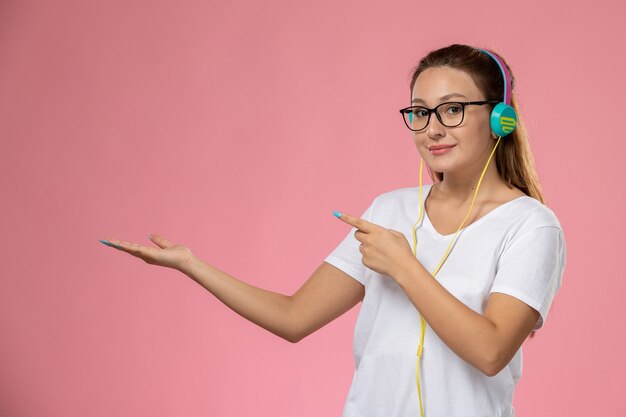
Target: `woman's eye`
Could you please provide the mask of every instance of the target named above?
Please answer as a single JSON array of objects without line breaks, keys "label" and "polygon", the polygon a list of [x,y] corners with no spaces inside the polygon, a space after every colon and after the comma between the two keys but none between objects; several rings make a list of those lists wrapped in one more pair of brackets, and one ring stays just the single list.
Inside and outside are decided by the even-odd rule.
[{"label": "woman's eye", "polygon": [[429,112],[423,109],[417,109],[413,112],[416,117],[427,117]]},{"label": "woman's eye", "polygon": [[448,107],[447,111],[451,114],[457,114],[462,111],[461,106],[455,105],[451,105],[453,106]]}]

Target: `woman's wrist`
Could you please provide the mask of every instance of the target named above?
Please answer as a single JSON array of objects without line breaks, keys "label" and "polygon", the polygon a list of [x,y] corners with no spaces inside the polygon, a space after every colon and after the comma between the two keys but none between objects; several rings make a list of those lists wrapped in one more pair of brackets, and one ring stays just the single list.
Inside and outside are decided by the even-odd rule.
[{"label": "woman's wrist", "polygon": [[404,283],[415,279],[416,275],[419,274],[420,270],[424,270],[422,265],[416,258],[412,257],[405,259],[405,261],[399,264],[394,275],[393,274],[393,279],[402,287],[404,287]]},{"label": "woman's wrist", "polygon": [[178,270],[186,275],[191,275],[192,271],[197,270],[197,266],[201,263],[200,259],[199,259],[192,254],[188,257],[182,260],[176,268]]}]

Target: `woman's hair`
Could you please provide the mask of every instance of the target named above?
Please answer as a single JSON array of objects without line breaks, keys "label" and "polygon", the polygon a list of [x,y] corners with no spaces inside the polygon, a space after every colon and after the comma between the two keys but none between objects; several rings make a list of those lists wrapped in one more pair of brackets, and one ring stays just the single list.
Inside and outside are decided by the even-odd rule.
[{"label": "woman's hair", "polygon": [[[486,100],[503,101],[504,82],[501,70],[495,60],[480,50],[467,45],[454,44],[447,47],[432,51],[422,59],[412,73],[410,87],[411,93],[418,76],[426,69],[436,67],[448,67],[463,71],[469,74],[479,89],[484,95]],[[495,159],[498,173],[505,181],[521,190],[527,195],[543,203],[544,201],[539,181],[536,172],[526,130],[520,118],[519,107],[513,91],[511,97],[511,105],[518,114],[517,124],[515,130],[507,136],[502,138],[495,155]],[[429,174],[434,182],[439,182],[443,180],[443,173],[433,171],[428,167]],[[511,78],[511,91],[515,85],[513,73],[502,57],[497,53],[507,67]],[[490,50],[492,54],[497,55]]]},{"label": "woman's hair", "polygon": [[[469,74],[479,89],[484,95],[485,100],[503,101],[504,83],[503,76],[499,66],[493,58],[478,49],[467,45],[454,44],[437,50],[432,51],[422,59],[412,73],[410,86],[411,92],[419,75],[426,69],[436,67],[447,67],[463,71]],[[536,172],[526,130],[519,116],[519,107],[513,92],[511,98],[511,105],[518,114],[517,124],[515,130],[507,136],[502,138],[495,154],[495,158],[498,174],[508,183],[518,188],[527,195],[543,203],[544,201],[539,181]],[[437,183],[443,180],[443,173],[435,172],[428,166],[428,170],[432,180]],[[502,57],[497,54],[505,64],[511,77],[511,91],[515,84],[512,72]],[[534,337],[536,331],[532,331],[529,337]],[[489,50],[492,54],[496,55],[493,51]]]}]

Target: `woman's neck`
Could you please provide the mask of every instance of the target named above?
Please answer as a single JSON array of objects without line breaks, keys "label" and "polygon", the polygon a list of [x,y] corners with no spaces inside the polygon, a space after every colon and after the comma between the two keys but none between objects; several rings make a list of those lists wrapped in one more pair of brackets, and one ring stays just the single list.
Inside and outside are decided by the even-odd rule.
[{"label": "woman's neck", "polygon": [[[461,174],[449,173],[445,174],[442,181],[434,185],[437,200],[438,199],[444,200],[453,205],[460,206],[470,204],[474,196],[483,167],[480,170],[471,174]],[[477,197],[477,201],[490,199],[502,189],[506,185],[497,172],[495,161],[492,160],[483,177],[480,186]]]}]

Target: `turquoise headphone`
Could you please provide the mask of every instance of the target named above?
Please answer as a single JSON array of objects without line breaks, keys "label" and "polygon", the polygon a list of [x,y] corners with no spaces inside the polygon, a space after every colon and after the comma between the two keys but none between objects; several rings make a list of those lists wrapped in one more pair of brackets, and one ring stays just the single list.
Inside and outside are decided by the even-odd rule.
[{"label": "turquoise headphone", "polygon": [[495,60],[501,71],[504,82],[504,96],[502,102],[498,103],[492,111],[490,118],[490,123],[491,129],[496,136],[502,137],[508,135],[515,129],[517,122],[517,115],[514,109],[511,105],[511,94],[512,84],[510,75],[504,62],[496,55],[484,49],[479,50],[483,52]]}]

